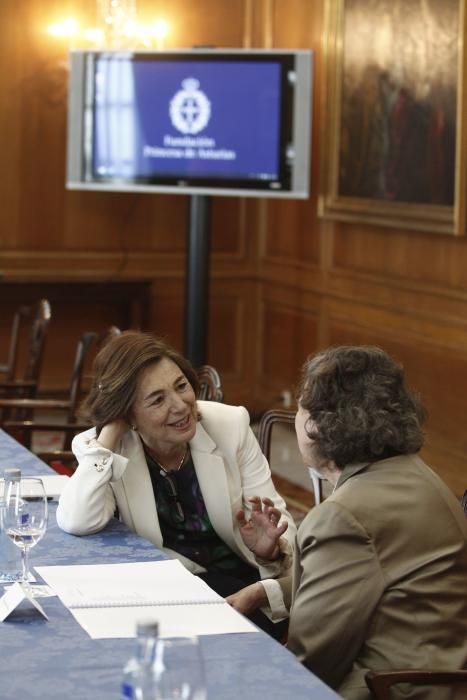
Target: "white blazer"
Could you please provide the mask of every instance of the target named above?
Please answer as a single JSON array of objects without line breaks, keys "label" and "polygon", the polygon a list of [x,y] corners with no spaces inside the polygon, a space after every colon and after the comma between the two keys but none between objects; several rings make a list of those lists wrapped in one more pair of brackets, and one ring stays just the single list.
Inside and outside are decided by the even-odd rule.
[{"label": "white blazer", "polygon": [[[269,466],[249,425],[249,415],[244,407],[231,406],[215,402],[198,401],[198,407],[202,416],[190,445],[192,459],[210,520],[216,532],[231,549],[243,559],[258,569],[261,579],[284,574],[292,557],[275,562],[258,561],[243,543],[235,516],[239,509],[251,510],[248,498],[253,495],[270,498],[288,522],[288,528],[283,536],[292,549],[295,538],[296,528],[283,500],[273,485]],[[170,556],[178,558],[194,573],[205,571],[200,565],[163,546],[153,488],[140,437],[135,431],[129,430],[124,436],[118,453],[99,447],[92,447],[88,444],[97,435],[94,427],[74,437],[72,449],[80,463],[61,494],[57,511],[57,522],[64,531],[77,535],[91,534],[103,529],[113,516],[117,507],[120,517],[131,530],[152,542]]]}]

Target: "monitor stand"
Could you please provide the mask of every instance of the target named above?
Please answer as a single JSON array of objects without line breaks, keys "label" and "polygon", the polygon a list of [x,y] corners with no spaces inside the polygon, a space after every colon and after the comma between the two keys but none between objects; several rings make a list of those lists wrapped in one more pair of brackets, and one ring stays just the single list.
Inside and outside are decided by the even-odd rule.
[{"label": "monitor stand", "polygon": [[209,264],[210,242],[210,197],[203,195],[190,195],[189,220],[187,234],[186,263],[185,298],[185,319],[184,354],[196,369],[206,363],[209,299]]}]

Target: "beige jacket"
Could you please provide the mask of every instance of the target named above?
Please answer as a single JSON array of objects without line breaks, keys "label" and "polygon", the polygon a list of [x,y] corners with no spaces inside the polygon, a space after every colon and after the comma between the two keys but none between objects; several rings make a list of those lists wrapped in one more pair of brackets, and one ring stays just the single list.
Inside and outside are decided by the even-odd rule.
[{"label": "beige jacket", "polygon": [[[239,509],[251,510],[248,497],[258,495],[271,498],[289,524],[284,536],[292,546],[295,538],[296,528],[283,500],[272,483],[269,466],[249,426],[249,415],[245,408],[210,402],[197,401],[202,417],[190,446],[193,462],[210,520],[216,532],[234,552],[257,568],[262,578],[278,576],[291,558],[276,562],[257,561],[242,540],[235,516]],[[130,529],[152,542],[170,556],[179,558],[194,574],[204,570],[198,564],[164,547],[157,512],[152,484],[141,441],[137,433],[130,430],[125,434],[118,454],[101,447],[91,447],[89,443],[96,436],[93,428],[74,438],[72,448],[79,461],[79,466],[62,493],[57,510],[57,522],[64,531],[77,535],[85,535],[102,530],[113,516],[117,507],[120,517]]]},{"label": "beige jacket", "polygon": [[[457,500],[440,478],[416,455],[389,458],[369,465],[349,466],[342,471],[335,493],[324,502],[311,510],[299,528],[292,591],[292,602],[288,646],[304,664],[348,700],[367,700],[370,696],[363,678],[367,670],[394,670],[408,668],[435,669],[461,669],[467,666],[467,520]],[[431,696],[423,689],[399,697],[443,698],[440,688]]]}]

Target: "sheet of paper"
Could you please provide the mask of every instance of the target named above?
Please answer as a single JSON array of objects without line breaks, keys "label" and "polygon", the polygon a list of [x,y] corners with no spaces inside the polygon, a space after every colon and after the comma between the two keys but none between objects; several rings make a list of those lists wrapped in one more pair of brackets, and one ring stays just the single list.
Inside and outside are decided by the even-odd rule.
[{"label": "sheet of paper", "polygon": [[60,475],[49,474],[45,475],[38,475],[43,482],[45,491],[47,496],[54,499],[58,499],[64,487],[69,479],[69,477],[65,475]]},{"label": "sheet of paper", "polygon": [[[46,494],[49,498],[58,499],[69,477],[65,475],[60,475],[49,474],[45,475],[37,475],[42,480]],[[3,495],[4,484],[4,480],[0,478],[0,495]],[[37,495],[41,495],[41,490],[37,489]],[[34,489],[31,493],[34,495]]]},{"label": "sheet of paper", "polygon": [[114,606],[118,607],[142,605],[193,603],[221,604],[224,600],[204,582],[190,572],[177,560],[164,560],[164,561],[95,565],[50,566],[36,567],[36,571],[57,594],[65,605],[70,608]]},{"label": "sheet of paper", "polygon": [[92,639],[115,638],[129,638],[135,636],[136,624],[142,620],[154,620],[159,622],[161,636],[168,637],[215,634],[248,633],[259,631],[255,626],[226,603],[217,605],[203,604],[112,608],[74,609],[70,611],[77,621]]},{"label": "sheet of paper", "polygon": [[248,632],[257,631],[255,626],[231,607],[201,579],[190,572],[177,560],[101,565],[48,566],[36,567],[36,570],[70,610],[74,617],[92,638],[115,638],[135,636],[136,623],[140,620],[158,619],[163,637]]}]

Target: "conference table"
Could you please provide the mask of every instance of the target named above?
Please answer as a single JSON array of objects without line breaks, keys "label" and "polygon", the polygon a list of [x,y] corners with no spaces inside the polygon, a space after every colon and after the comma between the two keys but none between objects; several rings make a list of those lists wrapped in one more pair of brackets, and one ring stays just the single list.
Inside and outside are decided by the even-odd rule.
[{"label": "conference table", "polygon": [[[122,668],[134,650],[134,639],[91,639],[57,597],[41,597],[39,601],[49,619],[43,618],[29,602],[21,603],[0,626],[0,700],[66,700],[118,700]],[[258,700],[266,695],[269,700],[332,700],[340,697],[299,663],[289,651],[262,631],[255,633],[204,635],[199,637],[205,668],[208,700]],[[30,563],[33,574],[35,566],[151,561],[164,559],[165,555],[151,543],[129,531],[126,525],[115,519],[99,534],[78,537],[64,533],[58,527],[55,516],[56,502],[50,500],[48,529],[44,538],[30,551]],[[24,475],[54,474],[47,464],[0,429],[0,475],[6,467],[19,467]]]}]

